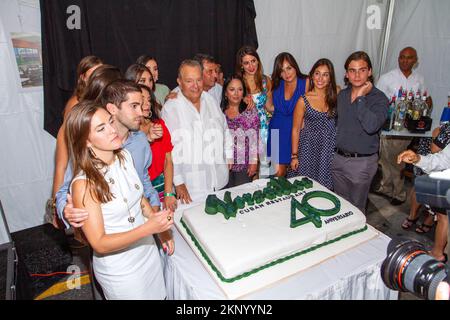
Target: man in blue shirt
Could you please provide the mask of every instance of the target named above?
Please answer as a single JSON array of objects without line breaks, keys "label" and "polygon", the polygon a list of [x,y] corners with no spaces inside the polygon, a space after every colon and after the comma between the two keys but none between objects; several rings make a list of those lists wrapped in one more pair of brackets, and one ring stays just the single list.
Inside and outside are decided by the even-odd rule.
[{"label": "man in blue shirt", "polygon": [[[141,89],[134,82],[125,80],[117,80],[104,89],[102,96],[102,103],[113,116],[113,125],[123,142],[122,146],[130,152],[132,156],[136,170],[143,184],[145,197],[148,198],[151,205],[154,211],[159,211],[160,203],[157,191],[153,188],[148,175],[148,168],[151,163],[151,150],[145,134],[139,130],[142,117],[142,96]],[[56,195],[56,203],[57,213],[68,229],[70,224],[74,227],[81,227],[86,219],[88,218],[88,214],[86,210],[73,207],[71,196],[68,193],[70,184],[73,177],[71,166],[68,166],[65,175],[64,183]]]}]

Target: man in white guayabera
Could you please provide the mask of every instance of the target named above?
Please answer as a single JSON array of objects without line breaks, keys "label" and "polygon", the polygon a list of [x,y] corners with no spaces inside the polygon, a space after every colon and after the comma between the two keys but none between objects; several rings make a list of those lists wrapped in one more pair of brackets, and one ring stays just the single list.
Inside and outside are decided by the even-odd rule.
[{"label": "man in white guayabera", "polygon": [[221,189],[227,185],[229,177],[229,167],[233,159],[232,138],[228,129],[226,119],[217,102],[213,97],[203,91],[202,69],[200,64],[193,60],[184,60],[179,67],[177,82],[181,91],[176,98],[167,100],[162,110],[162,117],[170,131],[174,148],[172,152],[174,167],[174,183],[177,197],[183,203],[189,203],[193,200],[199,200],[207,194]]}]

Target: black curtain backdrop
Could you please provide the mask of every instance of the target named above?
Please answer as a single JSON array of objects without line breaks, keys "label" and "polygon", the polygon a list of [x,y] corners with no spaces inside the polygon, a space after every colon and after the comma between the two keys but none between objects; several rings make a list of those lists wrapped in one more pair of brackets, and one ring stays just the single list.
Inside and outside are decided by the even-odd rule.
[{"label": "black curtain backdrop", "polygon": [[[117,66],[123,71],[142,54],[152,55],[159,61],[159,82],[167,85],[171,88],[176,86],[177,69],[182,60],[193,57],[197,53],[205,53],[213,55],[223,66],[225,75],[234,72],[235,53],[243,45],[247,44],[258,47],[255,23],[256,14],[253,0],[41,0],[42,42],[44,85],[44,129],[55,137],[62,122],[62,113],[66,102],[72,94],[76,79],[76,68],[80,60],[86,55],[96,55],[106,63]],[[78,6],[81,10],[81,29],[68,30],[66,22],[73,14],[68,8],[73,5]]]}]

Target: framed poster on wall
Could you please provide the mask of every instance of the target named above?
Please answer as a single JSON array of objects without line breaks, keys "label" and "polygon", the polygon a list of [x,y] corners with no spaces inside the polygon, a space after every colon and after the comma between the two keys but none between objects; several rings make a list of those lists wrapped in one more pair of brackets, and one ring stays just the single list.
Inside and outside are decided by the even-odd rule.
[{"label": "framed poster on wall", "polygon": [[42,87],[43,83],[42,60],[41,37],[39,33],[20,33],[10,32],[11,40],[17,65],[20,81],[22,88],[27,88]]}]

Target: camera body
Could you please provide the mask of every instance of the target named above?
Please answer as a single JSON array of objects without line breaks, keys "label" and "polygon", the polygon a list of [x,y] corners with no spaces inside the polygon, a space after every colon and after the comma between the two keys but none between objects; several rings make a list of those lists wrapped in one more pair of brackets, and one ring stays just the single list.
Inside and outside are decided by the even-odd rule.
[{"label": "camera body", "polygon": [[[392,239],[388,246],[387,253],[387,257],[382,264],[381,271],[382,278],[387,287],[393,290],[406,292],[410,292],[423,299],[434,300],[439,283],[443,281],[450,283],[450,275],[448,267],[442,262],[435,259],[429,255],[424,245],[416,240],[405,238]],[[415,185],[417,202],[440,208],[450,209],[450,180],[442,179],[434,179],[429,176],[418,176],[415,181]]]},{"label": "camera body", "polygon": [[415,185],[417,202],[420,203],[429,205],[432,207],[436,207],[441,208],[450,209],[450,176],[449,180],[439,179],[435,179],[429,176],[425,175],[423,176],[419,176],[415,178]]}]

